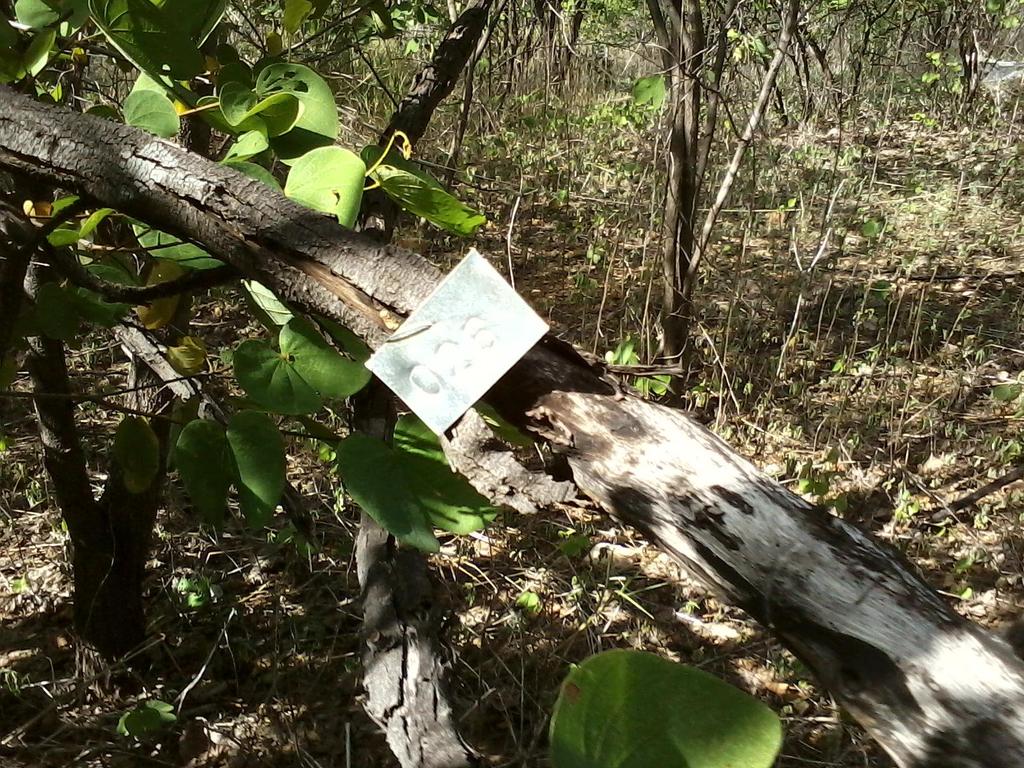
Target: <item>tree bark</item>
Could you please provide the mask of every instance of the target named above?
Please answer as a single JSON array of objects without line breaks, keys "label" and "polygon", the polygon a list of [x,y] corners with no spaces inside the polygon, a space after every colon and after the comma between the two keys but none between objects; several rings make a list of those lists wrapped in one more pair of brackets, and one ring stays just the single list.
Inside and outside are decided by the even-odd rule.
[{"label": "tree bark", "polygon": [[[144,567],[157,507],[165,456],[161,456],[159,474],[144,492],[136,494],[127,490],[116,462],[112,461],[104,490],[99,500],[94,496],[74,416],[74,401],[62,342],[42,337],[30,337],[26,363],[36,395],[34,401],[45,465],[72,542],[72,567],[74,619],[76,632],[82,643],[78,655],[81,674],[90,676],[97,673],[100,663],[122,657],[141,643],[145,636],[145,617],[142,598]],[[33,295],[38,279],[32,270],[27,281],[29,296]],[[168,422],[153,424],[158,437],[169,428]]]},{"label": "tree bark", "polygon": [[[545,339],[526,355],[485,397],[508,418],[531,427],[566,450],[578,486],[621,520],[635,526],[731,602],[749,611],[806,663],[903,768],[987,768],[1024,765],[1024,665],[1007,642],[957,615],[897,552],[763,476],[714,435],[677,410],[624,396],[564,346]],[[333,219],[305,209],[230,169],[193,156],[134,129],[37,103],[0,87],[0,166],[71,190],[195,243],[301,307],[347,324],[375,347],[429,293],[441,274],[416,255],[343,230]]]},{"label": "tree bark", "polygon": [[[459,735],[447,696],[446,669],[437,639],[441,619],[425,557],[419,551],[397,548],[393,537],[364,511],[356,541],[357,574],[362,590],[363,621],[361,630],[364,687],[367,693],[365,710],[384,732],[389,745],[402,768],[470,768],[482,765],[480,758]],[[392,394],[376,379],[353,401],[353,427],[376,439],[391,442],[397,415]]]},{"label": "tree bark", "polygon": [[0,369],[11,350],[16,327],[24,297],[24,282],[32,250],[27,246],[34,234],[34,229],[21,212],[0,200]]}]

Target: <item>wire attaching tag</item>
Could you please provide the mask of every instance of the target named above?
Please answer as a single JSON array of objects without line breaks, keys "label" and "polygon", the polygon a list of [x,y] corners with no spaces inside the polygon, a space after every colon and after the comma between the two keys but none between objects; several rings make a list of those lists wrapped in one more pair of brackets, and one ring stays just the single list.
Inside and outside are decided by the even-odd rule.
[{"label": "wire attaching tag", "polygon": [[431,430],[440,435],[488,391],[548,330],[548,326],[489,263],[474,248],[442,281],[430,295],[375,353],[366,364]]}]

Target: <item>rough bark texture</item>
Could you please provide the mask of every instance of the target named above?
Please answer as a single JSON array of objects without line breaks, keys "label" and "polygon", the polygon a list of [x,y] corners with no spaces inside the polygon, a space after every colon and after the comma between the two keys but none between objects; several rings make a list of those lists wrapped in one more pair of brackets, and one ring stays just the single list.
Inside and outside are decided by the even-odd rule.
[{"label": "rough bark texture", "polygon": [[0,368],[11,348],[16,324],[23,303],[24,291],[23,286],[31,253],[25,246],[33,236],[33,228],[21,212],[0,200]]},{"label": "rough bark texture", "polygon": [[[116,463],[112,461],[107,482],[99,499],[94,496],[74,417],[74,402],[62,342],[41,337],[30,337],[26,364],[37,396],[34,401],[46,469],[71,538],[75,629],[83,644],[78,655],[82,673],[95,674],[99,661],[122,657],[142,642],[145,636],[145,617],[142,598],[144,568],[162,480],[163,455],[158,475],[147,490],[138,494],[127,491]],[[152,425],[165,446],[168,423],[159,421]],[[37,280],[31,272],[28,281],[30,295]]]},{"label": "rough bark texture", "polygon": [[[579,487],[688,565],[695,573],[773,630],[817,675],[904,768],[984,768],[1024,765],[1024,666],[1006,642],[959,617],[899,555],[853,527],[812,506],[765,477],[713,435],[676,410],[620,395],[579,358],[547,339],[531,351],[488,394],[486,399],[511,420],[531,424],[565,447]],[[128,128],[38,104],[0,88],[0,165],[66,187],[202,246],[296,304],[349,324],[373,345],[379,344],[397,318],[415,307],[436,282],[439,273],[414,254],[345,232],[331,219],[294,205],[248,178]]]},{"label": "rough bark texture", "polygon": [[[468,768],[482,764],[477,755],[462,739],[455,725],[444,684],[446,667],[441,658],[437,641],[440,620],[425,559],[418,551],[396,549],[392,536],[364,511],[356,543],[357,573],[363,594],[363,679],[367,697],[364,708],[385,733],[390,748],[403,768]],[[376,380],[355,399],[353,427],[374,438],[390,441],[396,418],[392,395]]]},{"label": "rough bark texture", "polygon": [[572,482],[555,480],[543,472],[530,470],[495,436],[479,414],[471,410],[465,414],[448,436],[441,437],[442,446],[450,464],[472,484],[476,490],[496,504],[505,506],[525,514],[535,513],[554,504],[572,502],[576,496],[576,487]]},{"label": "rough bark texture", "polygon": [[486,25],[487,17],[493,0],[473,0],[456,19],[437,48],[430,64],[418,73],[410,90],[402,100],[381,136],[388,137],[397,130],[403,131],[414,144],[422,137],[437,106],[452,92],[459,77],[469,60]]}]

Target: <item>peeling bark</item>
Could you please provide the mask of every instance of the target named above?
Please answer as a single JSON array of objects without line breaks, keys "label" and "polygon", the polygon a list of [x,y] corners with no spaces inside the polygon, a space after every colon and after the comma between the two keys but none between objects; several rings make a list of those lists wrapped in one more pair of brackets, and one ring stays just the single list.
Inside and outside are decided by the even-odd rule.
[{"label": "peeling bark", "polygon": [[[625,522],[635,526],[734,603],[751,612],[806,663],[903,768],[991,768],[1024,765],[1024,666],[1006,642],[957,615],[902,557],[867,534],[809,504],[762,475],[715,436],[677,410],[622,396],[577,356],[546,339],[527,354],[485,397],[509,420],[530,425],[567,451],[577,485]],[[36,103],[0,87],[0,166],[67,188],[194,242],[299,306],[347,324],[374,346],[434,287],[440,273],[417,256],[343,230],[332,219],[304,209],[243,176],[129,128]]]},{"label": "peeling bark", "polygon": [[530,470],[519,461],[514,453],[497,440],[480,415],[472,410],[464,415],[452,431],[451,436],[442,436],[441,443],[450,464],[472,484],[477,491],[495,504],[505,506],[524,514],[532,514],[557,503],[569,503],[576,499],[576,488],[572,482],[556,481],[544,472]]}]

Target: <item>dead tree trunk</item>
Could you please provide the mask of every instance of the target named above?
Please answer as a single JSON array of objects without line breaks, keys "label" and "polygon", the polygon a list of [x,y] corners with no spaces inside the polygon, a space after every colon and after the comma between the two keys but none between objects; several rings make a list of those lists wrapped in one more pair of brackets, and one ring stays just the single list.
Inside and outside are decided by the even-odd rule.
[{"label": "dead tree trunk", "polygon": [[[806,663],[903,768],[988,768],[1024,766],[1024,665],[1007,642],[957,615],[899,554],[854,527],[803,500],[761,474],[714,435],[677,410],[619,395],[599,374],[562,346],[549,341],[538,344],[485,397],[508,417],[533,428],[567,451],[577,485],[625,522],[637,527],[730,601],[750,611]],[[117,208],[160,229],[195,242],[300,307],[345,323],[375,346],[427,295],[441,274],[416,255],[343,230],[334,221],[272,193],[256,181],[125,126],[46,106],[0,87],[0,167],[75,191],[92,202]]]}]

